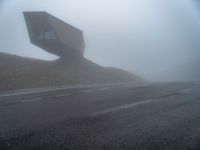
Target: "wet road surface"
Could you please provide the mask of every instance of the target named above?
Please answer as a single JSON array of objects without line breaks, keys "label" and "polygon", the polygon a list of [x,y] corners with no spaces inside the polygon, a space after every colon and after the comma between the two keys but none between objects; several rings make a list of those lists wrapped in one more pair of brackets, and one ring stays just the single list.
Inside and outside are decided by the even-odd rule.
[{"label": "wet road surface", "polygon": [[200,84],[191,84],[172,83],[168,84],[149,84],[137,86],[129,84],[125,85],[119,85],[92,87],[68,88],[41,91],[4,94],[0,95],[0,150],[92,150],[175,150],[196,150],[200,149]]}]

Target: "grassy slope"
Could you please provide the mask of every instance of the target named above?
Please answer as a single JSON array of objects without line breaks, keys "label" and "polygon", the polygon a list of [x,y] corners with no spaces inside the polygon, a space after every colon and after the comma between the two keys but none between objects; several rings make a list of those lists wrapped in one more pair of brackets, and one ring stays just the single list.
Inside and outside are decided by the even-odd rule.
[{"label": "grassy slope", "polygon": [[8,54],[0,53],[0,91],[13,90],[17,89],[32,88],[51,86],[67,85],[82,84],[99,83],[118,82],[132,81],[137,82],[141,81],[140,78],[134,75],[116,68],[105,68],[98,65],[84,58],[78,62],[71,62],[65,63],[58,61],[60,60],[50,62],[39,60],[21,57],[13,55]]}]

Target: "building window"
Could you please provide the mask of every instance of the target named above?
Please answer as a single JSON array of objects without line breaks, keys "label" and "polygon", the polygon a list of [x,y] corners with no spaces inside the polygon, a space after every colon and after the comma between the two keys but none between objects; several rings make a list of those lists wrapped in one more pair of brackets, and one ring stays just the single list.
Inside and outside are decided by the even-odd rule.
[{"label": "building window", "polygon": [[51,29],[49,30],[42,30],[39,35],[38,38],[40,40],[53,40],[57,39],[55,32]]}]

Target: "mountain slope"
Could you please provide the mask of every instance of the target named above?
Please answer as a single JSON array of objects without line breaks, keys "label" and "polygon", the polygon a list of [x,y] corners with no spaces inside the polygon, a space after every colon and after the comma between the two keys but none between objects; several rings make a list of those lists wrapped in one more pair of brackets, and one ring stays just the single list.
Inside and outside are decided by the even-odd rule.
[{"label": "mountain slope", "polygon": [[137,76],[122,70],[114,68],[105,68],[94,63],[84,58],[78,61],[77,60],[73,61],[67,61],[67,60],[63,62],[59,60],[49,62],[40,60],[21,57],[4,53],[0,53],[0,91],[15,90],[17,89],[34,88],[52,86],[68,85],[83,84],[104,83],[123,82],[141,82],[142,80]]}]

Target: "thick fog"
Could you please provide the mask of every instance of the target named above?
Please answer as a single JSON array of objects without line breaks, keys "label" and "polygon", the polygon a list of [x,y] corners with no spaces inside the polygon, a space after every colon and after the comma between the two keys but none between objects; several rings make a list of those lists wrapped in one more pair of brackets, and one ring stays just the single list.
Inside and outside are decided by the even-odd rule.
[{"label": "thick fog", "polygon": [[0,0],[0,51],[24,56],[50,60],[56,59],[57,57],[46,52],[35,46],[30,44],[28,35],[22,13],[24,11],[46,11],[51,14],[80,29],[84,32],[86,44],[85,57],[103,66],[111,66],[121,68],[139,75],[145,78],[149,78],[150,76],[196,59],[200,58],[200,41],[200,13],[197,4],[197,0],[169,0],[165,1],[161,0],[4,0]]}]

